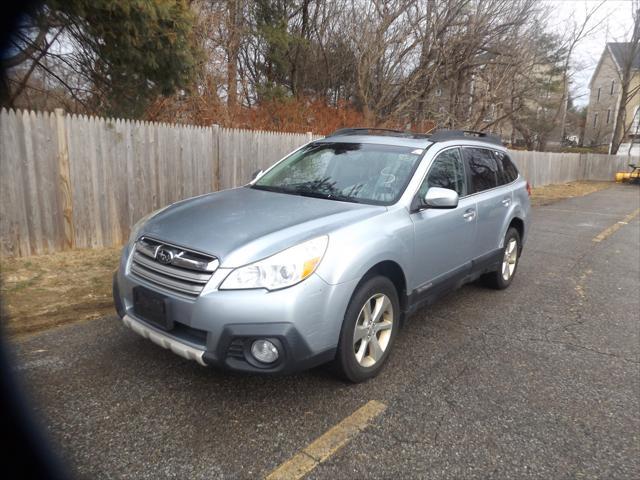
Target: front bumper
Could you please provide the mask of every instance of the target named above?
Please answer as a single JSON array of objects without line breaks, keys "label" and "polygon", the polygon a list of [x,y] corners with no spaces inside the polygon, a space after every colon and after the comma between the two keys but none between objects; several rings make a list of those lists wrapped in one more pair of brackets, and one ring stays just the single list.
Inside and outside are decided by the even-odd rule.
[{"label": "front bumper", "polygon": [[160,330],[130,316],[125,314],[122,320],[124,324],[135,332],[162,347],[170,350],[174,353],[186,359],[195,361],[203,366],[208,366],[204,359],[205,350],[195,348],[184,343],[180,342],[166,334]]},{"label": "front bumper", "polygon": [[[159,292],[157,288],[127,274],[125,259],[113,279],[113,293],[116,309],[124,324],[142,336],[183,357],[207,366],[214,366],[229,370],[256,373],[287,373],[304,370],[334,359],[343,318],[356,282],[330,286],[315,274],[291,288],[270,292],[263,290],[217,290],[217,285],[209,285],[197,299],[185,299],[165,293],[169,305],[168,312],[175,327],[167,331],[136,315],[133,308],[133,288],[140,285]],[[251,343],[257,339],[268,339],[278,347],[280,355],[274,364],[260,364],[250,353]]]}]

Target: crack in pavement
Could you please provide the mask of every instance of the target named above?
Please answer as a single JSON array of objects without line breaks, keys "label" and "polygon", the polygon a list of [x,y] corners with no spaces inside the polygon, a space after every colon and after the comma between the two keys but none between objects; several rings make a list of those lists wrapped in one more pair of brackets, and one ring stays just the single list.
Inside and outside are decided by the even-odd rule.
[{"label": "crack in pavement", "polygon": [[577,344],[534,337],[525,338],[504,334],[489,332],[481,328],[470,325],[463,322],[457,321],[459,325],[470,330],[474,330],[486,336],[502,338],[503,340],[522,342],[534,342],[546,344],[560,345],[583,350],[597,354],[616,358],[631,363],[640,364],[640,361],[625,356],[603,351]]}]

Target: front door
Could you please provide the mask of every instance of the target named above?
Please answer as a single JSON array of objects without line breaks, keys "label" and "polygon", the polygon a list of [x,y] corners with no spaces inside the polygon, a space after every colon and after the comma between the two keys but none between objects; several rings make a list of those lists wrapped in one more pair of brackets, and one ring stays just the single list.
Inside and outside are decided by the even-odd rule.
[{"label": "front door", "polygon": [[413,291],[418,294],[428,293],[432,289],[467,273],[470,269],[476,230],[476,219],[477,215],[475,198],[467,196],[467,180],[460,149],[456,147],[447,149],[439,153],[433,162],[419,190],[418,194],[422,199],[430,187],[440,187],[455,190],[460,197],[458,207],[451,209],[426,208],[412,213],[411,217],[414,225],[415,245],[413,276]]}]

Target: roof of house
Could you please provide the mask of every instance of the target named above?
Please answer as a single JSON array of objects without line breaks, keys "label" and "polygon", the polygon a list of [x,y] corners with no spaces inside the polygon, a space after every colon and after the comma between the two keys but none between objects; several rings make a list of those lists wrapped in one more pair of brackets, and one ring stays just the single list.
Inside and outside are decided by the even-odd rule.
[{"label": "roof of house", "polygon": [[[607,43],[589,83],[589,88],[591,88],[594,80],[598,74],[599,71],[606,53],[609,52],[617,69],[620,70],[627,60],[632,52],[632,44],[629,42],[610,42]],[[632,70],[640,70],[640,48],[637,47],[635,53],[632,63]]]},{"label": "roof of house", "polygon": [[[623,42],[609,42],[607,46],[618,68],[621,68],[628,61],[632,51],[632,44],[629,42],[621,43]],[[632,69],[636,70],[640,69],[640,48],[636,48],[635,54],[632,60]]]}]

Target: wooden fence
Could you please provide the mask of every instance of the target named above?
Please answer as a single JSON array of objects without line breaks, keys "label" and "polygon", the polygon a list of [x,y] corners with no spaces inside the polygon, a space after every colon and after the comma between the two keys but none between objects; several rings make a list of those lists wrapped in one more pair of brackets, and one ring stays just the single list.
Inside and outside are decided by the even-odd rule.
[{"label": "wooden fence", "polygon": [[[263,169],[299,146],[318,137],[311,134],[295,134],[209,127],[201,127],[68,115],[58,109],[55,113],[2,110],[0,116],[0,253],[4,256],[24,256],[68,249],[120,245],[126,241],[132,225],[145,214],[180,199],[245,184],[256,170]],[[601,155],[557,154],[534,152],[513,152],[514,161],[534,186],[584,179],[611,180],[617,170],[626,170],[627,158]]]},{"label": "wooden fence", "polygon": [[146,213],[181,199],[246,183],[254,171],[268,166],[291,151],[314,138],[311,134],[294,134],[209,127],[199,127],[69,115],[59,110],[54,113],[2,110],[0,116],[0,254],[7,256],[23,256],[67,249],[120,245],[126,241],[131,226]]},{"label": "wooden fence", "polygon": [[521,151],[511,151],[510,155],[518,167],[523,176],[535,187],[550,184],[556,184],[579,180],[607,181],[614,180],[616,171],[629,171],[628,163],[638,162],[637,157],[630,161],[629,157],[587,153],[586,154]]}]

